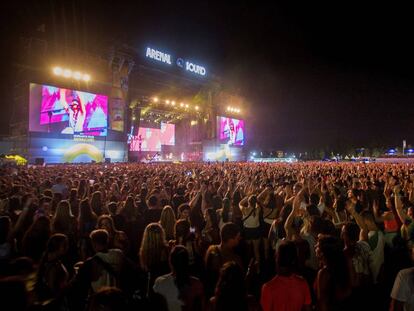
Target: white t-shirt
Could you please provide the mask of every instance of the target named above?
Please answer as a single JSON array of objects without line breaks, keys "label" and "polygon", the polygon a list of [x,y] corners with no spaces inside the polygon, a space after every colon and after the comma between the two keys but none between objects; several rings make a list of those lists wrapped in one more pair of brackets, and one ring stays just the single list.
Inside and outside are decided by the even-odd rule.
[{"label": "white t-shirt", "polygon": [[[377,279],[382,266],[384,262],[384,248],[385,244],[384,235],[382,231],[378,231],[378,241],[376,247],[372,250],[371,265],[370,263],[374,283],[377,283]],[[370,231],[368,234],[369,238],[371,238],[375,235],[376,231]]]},{"label": "white t-shirt", "polygon": [[409,268],[407,269],[400,270],[396,277],[393,288],[391,294],[391,298],[405,303],[404,310],[407,311],[414,311],[414,268]]},{"label": "white t-shirt", "polygon": [[243,216],[244,221],[243,222],[243,227],[253,229],[261,227],[260,226],[260,218],[259,211],[256,207],[256,209],[253,213],[250,209],[246,216]]},{"label": "white t-shirt", "polygon": [[326,207],[325,203],[319,203],[317,207],[319,211],[320,215],[322,215],[324,211],[326,208]]},{"label": "white t-shirt", "polygon": [[352,262],[355,272],[359,274],[369,275],[371,274],[370,265],[370,261],[372,256],[372,252],[370,247],[368,243],[364,241],[358,241],[356,245],[356,250],[355,254],[352,259]]},{"label": "white t-shirt", "polygon": [[310,258],[306,260],[306,261],[305,265],[310,268],[314,270],[318,270],[319,266],[318,257],[317,259],[315,248],[316,244],[316,240],[314,236],[310,234],[304,234],[306,235],[302,235],[302,238],[306,240],[309,244],[310,252]]},{"label": "white t-shirt", "polygon": [[160,294],[165,298],[168,305],[168,311],[181,311],[184,304],[178,297],[179,296],[179,292],[175,284],[173,274],[168,274],[159,277],[156,279],[153,288],[154,292]]},{"label": "white t-shirt", "polygon": [[[123,260],[123,254],[121,250],[117,249],[109,249],[107,253],[99,252],[94,255],[100,258],[100,259],[108,264],[119,274]],[[114,279],[113,275],[104,269],[103,269],[98,279],[91,282],[91,285],[95,293],[101,289],[101,288],[111,286],[117,286],[117,284],[113,284],[115,280]]]},{"label": "white t-shirt", "polygon": [[59,193],[61,194],[66,198],[68,191],[68,189],[66,185],[62,183],[58,184],[54,184],[51,189],[53,193]]}]

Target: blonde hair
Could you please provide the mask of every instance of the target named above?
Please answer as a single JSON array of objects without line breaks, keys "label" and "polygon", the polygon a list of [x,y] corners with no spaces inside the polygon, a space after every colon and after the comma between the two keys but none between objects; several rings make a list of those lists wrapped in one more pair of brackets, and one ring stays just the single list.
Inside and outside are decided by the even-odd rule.
[{"label": "blonde hair", "polygon": [[151,270],[162,262],[167,260],[167,244],[165,238],[165,233],[163,229],[160,224],[156,223],[150,223],[145,229],[143,236],[139,254],[141,266],[146,272]]},{"label": "blonde hair", "polygon": [[171,240],[174,239],[174,229],[176,221],[176,219],[174,211],[171,206],[167,205],[163,209],[161,213],[160,220],[160,224],[164,230],[165,231],[165,235],[167,240]]},{"label": "blonde hair", "polygon": [[58,204],[56,208],[56,210],[52,220],[52,232],[67,233],[75,228],[72,228],[74,217],[71,211],[71,206],[69,201],[67,200],[61,200]]}]

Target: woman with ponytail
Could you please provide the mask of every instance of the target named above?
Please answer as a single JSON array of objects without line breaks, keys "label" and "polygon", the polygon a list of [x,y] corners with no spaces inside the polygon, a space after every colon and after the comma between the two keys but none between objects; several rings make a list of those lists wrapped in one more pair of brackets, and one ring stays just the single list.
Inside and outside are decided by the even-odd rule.
[{"label": "woman with ponytail", "polygon": [[153,287],[154,292],[159,294],[165,298],[169,311],[194,310],[204,310],[204,293],[202,283],[196,278],[191,276],[189,272],[189,258],[187,249],[183,246],[179,245],[174,247],[170,254],[170,261],[171,273],[157,278]]}]

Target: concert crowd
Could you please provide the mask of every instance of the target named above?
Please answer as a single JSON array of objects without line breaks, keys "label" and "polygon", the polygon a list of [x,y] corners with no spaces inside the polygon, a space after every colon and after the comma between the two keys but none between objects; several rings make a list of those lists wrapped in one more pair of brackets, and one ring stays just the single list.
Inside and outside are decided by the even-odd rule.
[{"label": "concert crowd", "polygon": [[190,310],[281,310],[285,311],[318,310],[414,310],[414,242],[414,165],[370,163],[334,163],[306,162],[290,164],[240,163],[97,164],[13,167],[8,165],[0,168],[0,310],[167,310],[171,311]]}]

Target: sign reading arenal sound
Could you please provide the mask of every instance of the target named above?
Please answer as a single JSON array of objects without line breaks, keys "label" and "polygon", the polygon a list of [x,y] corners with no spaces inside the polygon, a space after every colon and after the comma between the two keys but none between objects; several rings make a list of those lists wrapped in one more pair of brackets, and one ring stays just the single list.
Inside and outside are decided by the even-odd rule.
[{"label": "sign reading arenal sound", "polygon": [[[194,74],[202,76],[206,76],[207,72],[205,67],[182,58],[176,58],[175,62],[176,66],[188,72],[190,72]],[[155,49],[147,46],[146,51],[146,57],[165,64],[172,65],[173,63],[173,59],[172,55]]]}]

